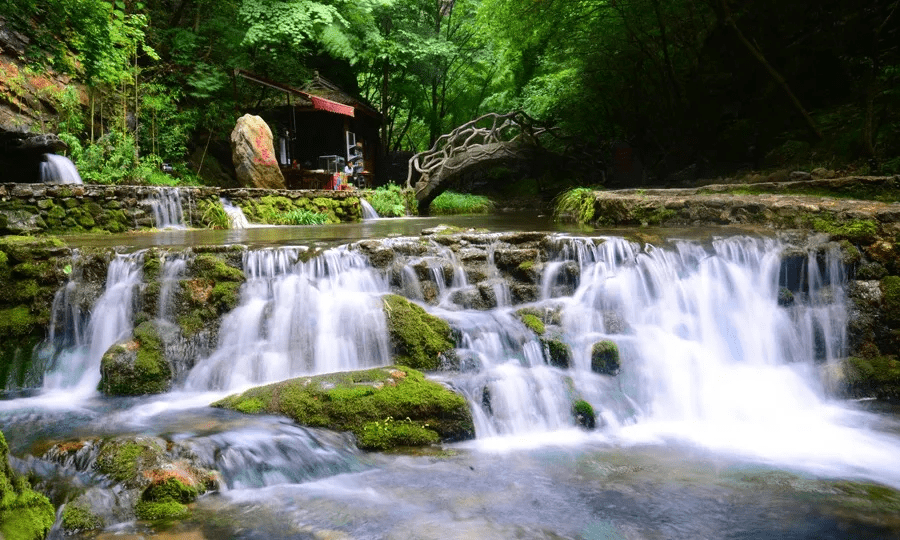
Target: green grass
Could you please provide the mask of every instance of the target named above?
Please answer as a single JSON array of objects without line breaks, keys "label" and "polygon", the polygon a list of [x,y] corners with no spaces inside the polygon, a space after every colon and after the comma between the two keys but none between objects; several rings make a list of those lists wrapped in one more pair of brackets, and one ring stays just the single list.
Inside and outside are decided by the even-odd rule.
[{"label": "green grass", "polygon": [[553,203],[554,209],[554,216],[557,220],[568,218],[583,224],[589,223],[594,219],[595,209],[595,199],[592,188],[582,187],[578,187],[564,192],[557,196]]},{"label": "green grass", "polygon": [[495,203],[487,197],[478,195],[466,194],[462,194],[450,191],[446,191],[433,200],[430,206],[430,210],[433,215],[481,214],[486,214],[492,212],[495,208]]}]

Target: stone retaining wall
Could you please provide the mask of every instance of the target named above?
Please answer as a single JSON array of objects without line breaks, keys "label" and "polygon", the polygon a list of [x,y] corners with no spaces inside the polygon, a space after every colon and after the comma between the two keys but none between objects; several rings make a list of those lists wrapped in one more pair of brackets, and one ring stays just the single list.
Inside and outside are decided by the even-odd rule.
[{"label": "stone retaining wall", "polygon": [[65,185],[47,184],[0,184],[0,234],[68,234],[88,232],[106,232],[117,233],[156,227],[152,201],[167,190],[176,189],[181,201],[184,225],[190,227],[208,228],[216,225],[211,208],[221,208],[220,198],[224,197],[243,209],[251,221],[298,209],[305,209],[326,214],[332,222],[360,221],[361,213],[358,196],[353,191],[236,189],[223,189],[208,187],[167,188],[143,186]]}]

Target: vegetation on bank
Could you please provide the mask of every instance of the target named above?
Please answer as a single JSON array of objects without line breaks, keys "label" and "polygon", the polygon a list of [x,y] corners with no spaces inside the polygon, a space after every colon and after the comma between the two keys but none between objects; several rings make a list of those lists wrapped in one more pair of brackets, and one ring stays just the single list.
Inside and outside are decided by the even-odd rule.
[{"label": "vegetation on bank", "polygon": [[301,425],[353,432],[360,448],[370,450],[386,450],[398,447],[428,445],[440,440],[449,441],[474,438],[474,424],[465,399],[442,385],[426,379],[421,372],[400,366],[298,378],[252,389],[216,402],[213,406],[231,409],[250,414],[268,413],[286,415]]},{"label": "vegetation on bank", "polygon": [[380,217],[402,217],[408,214],[407,209],[406,198],[401,187],[392,182],[384,186],[380,186],[372,190],[366,190],[360,195],[367,200]]},{"label": "vegetation on bank", "polygon": [[456,193],[448,190],[436,197],[432,202],[430,206],[430,213],[434,215],[484,214],[491,213],[495,208],[495,203],[487,197],[480,195]]}]

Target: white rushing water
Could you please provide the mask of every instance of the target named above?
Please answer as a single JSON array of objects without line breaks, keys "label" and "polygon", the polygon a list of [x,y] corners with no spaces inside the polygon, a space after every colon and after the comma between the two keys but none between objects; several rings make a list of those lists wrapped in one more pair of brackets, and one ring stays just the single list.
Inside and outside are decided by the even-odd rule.
[{"label": "white rushing water", "polygon": [[389,364],[389,346],[381,295],[389,291],[386,281],[373,270],[362,256],[342,248],[329,250],[307,262],[300,261],[301,251],[291,248],[250,251],[245,255],[244,264],[247,281],[242,287],[240,305],[223,318],[218,348],[210,357],[201,359],[188,376],[186,388],[192,390],[212,390],[237,388],[256,383],[276,381],[303,374],[334,372]]},{"label": "white rushing water", "polygon": [[364,221],[367,220],[377,219],[381,217],[380,216],[371,204],[364,198],[360,198],[359,200],[362,212],[362,218]]},{"label": "white rushing water", "polygon": [[148,201],[153,214],[155,227],[159,229],[183,229],[186,227],[181,192],[178,188],[168,187],[156,188]]},{"label": "white rushing water", "polygon": [[252,226],[248,220],[240,207],[231,204],[230,200],[223,198],[219,198],[225,212],[228,217],[231,229],[245,229]]},{"label": "white rushing water", "polygon": [[104,292],[93,306],[86,324],[75,301],[77,282],[71,282],[58,292],[54,301],[48,342],[58,349],[52,353],[52,363],[44,378],[44,389],[51,391],[67,391],[73,398],[95,395],[100,378],[100,360],[109,347],[128,336],[132,329],[136,288],[141,284],[143,253],[134,254],[116,256],[109,264]]},{"label": "white rushing water", "polygon": [[42,183],[67,184],[84,184],[74,164],[69,158],[58,154],[44,154],[44,161],[40,163],[40,178]]}]

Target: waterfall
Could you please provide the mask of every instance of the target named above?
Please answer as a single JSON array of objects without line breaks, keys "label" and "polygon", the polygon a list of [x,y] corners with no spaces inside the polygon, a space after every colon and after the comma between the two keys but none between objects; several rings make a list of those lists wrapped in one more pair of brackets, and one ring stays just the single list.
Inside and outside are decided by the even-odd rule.
[{"label": "waterfall", "polygon": [[181,195],[179,188],[157,188],[148,201],[154,216],[155,227],[159,229],[181,229],[185,228],[184,214]]},{"label": "waterfall", "polygon": [[81,395],[95,394],[100,378],[100,362],[103,355],[110,346],[128,336],[133,327],[135,291],[142,281],[143,252],[117,256],[109,264],[104,292],[92,307],[87,324],[76,303],[78,296],[78,283],[72,280],[57,293],[53,304],[48,345],[52,359],[44,380],[44,389],[49,390],[67,389]]},{"label": "waterfall", "polygon": [[225,212],[228,217],[231,229],[244,229],[252,226],[247,219],[241,208],[233,205],[231,203],[227,198],[219,198]]},{"label": "waterfall", "polygon": [[387,331],[381,296],[389,290],[385,279],[376,272],[363,257],[344,248],[332,249],[306,262],[299,261],[300,251],[293,248],[280,248],[246,252],[243,264],[247,280],[242,287],[240,305],[222,319],[218,348],[207,358],[201,359],[188,375],[185,388],[192,390],[225,389],[285,379],[303,374],[332,372],[386,365],[390,362]]},{"label": "waterfall", "polygon": [[158,318],[165,321],[173,322],[173,301],[175,292],[178,285],[184,274],[187,261],[183,255],[177,254],[170,257],[165,257],[162,265],[160,277],[160,290],[158,304]]},{"label": "waterfall", "polygon": [[84,184],[73,162],[67,157],[55,154],[48,154],[43,155],[44,159],[40,164],[40,179],[43,183],[66,184]]},{"label": "waterfall", "polygon": [[364,198],[359,199],[362,211],[362,218],[364,221],[369,220],[381,218],[377,212],[371,204]]}]

